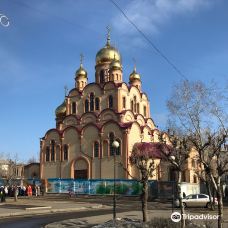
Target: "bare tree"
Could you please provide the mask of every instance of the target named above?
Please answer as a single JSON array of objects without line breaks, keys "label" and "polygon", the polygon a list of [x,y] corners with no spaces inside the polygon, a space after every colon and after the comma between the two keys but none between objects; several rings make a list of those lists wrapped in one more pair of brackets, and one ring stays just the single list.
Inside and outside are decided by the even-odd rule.
[{"label": "bare tree", "polygon": [[219,217],[218,222],[218,228],[222,227],[223,213],[223,207],[221,195],[221,176],[228,171],[227,169],[228,153],[221,153],[222,145],[227,141],[227,125],[228,119],[226,102],[227,104],[227,90],[220,91],[215,85],[206,86],[203,82],[192,82],[185,80],[175,86],[173,93],[168,103],[168,107],[174,122],[178,128],[180,128],[184,134],[188,135],[188,141],[191,142],[193,147],[197,150],[200,162],[202,163],[206,174],[210,179],[217,194],[218,198],[218,213]]},{"label": "bare tree", "polygon": [[147,211],[148,191],[148,183],[149,179],[153,177],[154,173],[154,172],[157,168],[157,166],[155,163],[155,159],[161,159],[160,147],[161,147],[165,146],[158,143],[148,143],[145,142],[141,143],[136,143],[133,148],[132,152],[129,158],[130,165],[134,168],[135,168],[139,171],[139,175],[135,176],[131,173],[125,168],[124,168],[131,177],[141,183],[142,183],[142,193],[141,197],[142,205],[143,223],[144,222],[148,221]]},{"label": "bare tree", "polygon": [[[160,151],[163,155],[170,163],[174,168],[174,169],[177,173],[177,193],[179,201],[179,204],[181,212],[181,228],[185,228],[185,221],[184,214],[185,214],[184,210],[185,206],[183,204],[181,190],[182,175],[186,165],[187,159],[189,158],[189,154],[191,149],[186,138],[180,135],[178,136],[173,133],[172,135],[169,130],[168,133],[168,139],[166,133],[162,133],[159,138],[161,143],[165,143],[166,146],[160,147]],[[169,146],[166,145],[168,144]]]}]

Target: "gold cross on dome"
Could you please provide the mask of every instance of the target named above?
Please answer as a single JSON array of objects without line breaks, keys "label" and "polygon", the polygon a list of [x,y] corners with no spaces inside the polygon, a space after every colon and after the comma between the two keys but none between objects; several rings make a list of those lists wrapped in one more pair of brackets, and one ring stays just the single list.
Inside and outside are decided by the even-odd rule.
[{"label": "gold cross on dome", "polygon": [[84,57],[84,56],[81,52],[80,57],[80,65],[82,65]]},{"label": "gold cross on dome", "polygon": [[66,85],[64,86],[65,96],[67,96],[68,91],[68,87]]},{"label": "gold cross on dome", "polygon": [[132,59],[134,63],[134,71],[136,71],[136,59],[133,57]]},{"label": "gold cross on dome", "polygon": [[107,44],[110,45],[110,35],[111,29],[109,25],[106,27],[107,31]]}]

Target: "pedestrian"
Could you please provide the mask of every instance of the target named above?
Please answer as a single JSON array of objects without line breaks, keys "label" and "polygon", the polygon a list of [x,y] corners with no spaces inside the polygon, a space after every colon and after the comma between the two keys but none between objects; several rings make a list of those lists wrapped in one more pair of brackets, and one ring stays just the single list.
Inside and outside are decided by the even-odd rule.
[{"label": "pedestrian", "polygon": [[183,198],[186,198],[186,195],[184,191],[183,194]]}]

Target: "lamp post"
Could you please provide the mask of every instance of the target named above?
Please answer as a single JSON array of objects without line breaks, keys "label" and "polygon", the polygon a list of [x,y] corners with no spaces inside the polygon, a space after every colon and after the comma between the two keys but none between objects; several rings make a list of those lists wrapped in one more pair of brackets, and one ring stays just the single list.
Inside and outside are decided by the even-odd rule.
[{"label": "lamp post", "polygon": [[117,150],[119,146],[119,142],[115,140],[112,144],[112,145],[114,149],[114,155],[113,153],[114,157],[114,187],[113,202],[113,221],[117,220],[116,219],[116,165],[115,167],[116,159],[116,150]]},{"label": "lamp post", "polygon": [[[172,182],[172,214],[174,211],[174,179]],[[170,156],[170,158],[174,163],[175,161],[175,156],[171,155],[173,156]]]}]

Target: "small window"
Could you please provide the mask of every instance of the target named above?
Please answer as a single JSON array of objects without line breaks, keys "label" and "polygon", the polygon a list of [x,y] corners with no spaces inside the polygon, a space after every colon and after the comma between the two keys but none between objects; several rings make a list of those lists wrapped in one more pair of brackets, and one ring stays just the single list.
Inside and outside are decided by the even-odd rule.
[{"label": "small window", "polygon": [[116,149],[116,155],[121,155],[121,141],[119,139],[115,140],[119,143],[119,147],[117,148]]},{"label": "small window", "polygon": [[55,141],[53,140],[51,140],[51,161],[54,161],[55,159]]},{"label": "small window", "polygon": [[146,106],[144,106],[144,114],[145,118],[147,113],[146,112]]},{"label": "small window", "polygon": [[104,83],[105,81],[105,76],[104,78],[105,74],[104,76],[104,70],[101,70],[100,73],[100,83]]},{"label": "small window", "polygon": [[94,157],[99,157],[99,143],[98,142],[94,142]]},{"label": "small window", "polygon": [[110,152],[110,156],[113,156],[114,154],[114,147],[112,145],[114,141],[114,134],[112,131],[109,135],[109,147],[110,151],[108,152]]},{"label": "small window", "polygon": [[49,162],[50,160],[50,148],[48,147],[46,147],[46,162]]},{"label": "small window", "polygon": [[96,98],[95,101],[95,109],[98,111],[100,108],[100,102],[99,98]]},{"label": "small window", "polygon": [[76,114],[76,103],[74,102],[72,102],[72,114]]},{"label": "small window", "polygon": [[139,113],[139,103],[137,103],[137,113]]},{"label": "small window", "polygon": [[109,97],[109,108],[113,108],[113,96],[111,94]]},{"label": "small window", "polygon": [[85,112],[88,112],[89,110],[89,102],[87,98],[85,101]]},{"label": "small window", "polygon": [[123,105],[122,103],[123,106],[123,109],[126,109],[126,97],[123,97],[122,100]]},{"label": "small window", "polygon": [[67,160],[68,160],[68,145],[66,143],[64,146],[64,158],[62,159]]},{"label": "small window", "polygon": [[131,101],[131,109],[133,112],[133,101]]},{"label": "small window", "polygon": [[92,92],[90,95],[90,111],[94,111],[94,95]]}]

